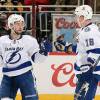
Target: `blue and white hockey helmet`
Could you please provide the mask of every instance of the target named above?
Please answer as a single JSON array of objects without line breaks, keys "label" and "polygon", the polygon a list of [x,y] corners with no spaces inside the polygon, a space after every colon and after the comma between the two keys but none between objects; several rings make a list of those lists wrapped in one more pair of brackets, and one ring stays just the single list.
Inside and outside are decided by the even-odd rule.
[{"label": "blue and white hockey helmet", "polygon": [[20,21],[24,22],[25,25],[25,23],[24,19],[21,15],[17,14],[13,14],[9,16],[8,19],[8,26],[11,30],[11,24],[12,26],[15,22]]},{"label": "blue and white hockey helmet", "polygon": [[90,19],[92,19],[93,13],[92,8],[88,5],[84,5],[76,7],[75,12],[74,12],[76,16],[84,16],[85,20]]}]

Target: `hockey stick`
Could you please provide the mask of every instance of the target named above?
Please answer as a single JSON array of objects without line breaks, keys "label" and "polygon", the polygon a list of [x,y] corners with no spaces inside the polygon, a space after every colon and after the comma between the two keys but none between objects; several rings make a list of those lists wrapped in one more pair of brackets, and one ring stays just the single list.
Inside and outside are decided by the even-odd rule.
[{"label": "hockey stick", "polygon": [[[75,94],[75,96],[74,100],[78,100],[78,99],[81,95],[82,92],[85,91],[85,95],[83,96],[85,96],[88,90],[89,83],[88,83],[85,81],[80,89],[78,93]],[[91,70],[94,71],[96,67],[100,60],[100,55],[97,60],[96,59],[95,63],[90,67],[94,69]]]}]

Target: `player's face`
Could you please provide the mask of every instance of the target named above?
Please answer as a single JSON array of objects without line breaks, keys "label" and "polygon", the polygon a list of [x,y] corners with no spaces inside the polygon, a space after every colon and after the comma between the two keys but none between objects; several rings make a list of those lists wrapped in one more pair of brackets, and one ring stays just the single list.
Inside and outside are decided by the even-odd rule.
[{"label": "player's face", "polygon": [[79,27],[82,27],[84,23],[84,17],[82,16],[77,16],[75,17],[77,24],[78,22]]},{"label": "player's face", "polygon": [[25,26],[25,23],[21,21],[18,21],[14,23],[13,28],[14,32],[17,34],[21,34]]}]

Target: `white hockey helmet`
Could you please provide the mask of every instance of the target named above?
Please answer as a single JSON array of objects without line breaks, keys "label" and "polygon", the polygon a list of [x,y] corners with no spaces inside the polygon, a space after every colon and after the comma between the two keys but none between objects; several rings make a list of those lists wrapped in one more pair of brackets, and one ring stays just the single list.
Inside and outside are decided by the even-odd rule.
[{"label": "white hockey helmet", "polygon": [[24,22],[25,23],[24,19],[21,15],[17,14],[13,14],[9,16],[8,19],[8,27],[11,28],[11,24],[12,26],[15,22],[20,21]]},{"label": "white hockey helmet", "polygon": [[92,8],[88,5],[81,5],[83,6],[78,6],[75,10],[75,15],[78,16],[84,16],[85,20],[90,19],[92,19],[93,13]]}]

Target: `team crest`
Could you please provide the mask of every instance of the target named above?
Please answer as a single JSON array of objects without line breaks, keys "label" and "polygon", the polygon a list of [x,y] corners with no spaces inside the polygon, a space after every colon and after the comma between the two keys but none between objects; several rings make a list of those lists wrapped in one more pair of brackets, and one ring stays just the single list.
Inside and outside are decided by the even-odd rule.
[{"label": "team crest", "polygon": [[87,26],[84,30],[85,32],[89,32],[91,29],[88,27]]}]

